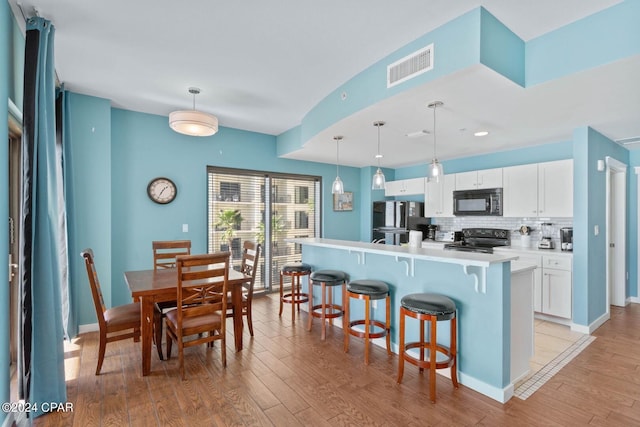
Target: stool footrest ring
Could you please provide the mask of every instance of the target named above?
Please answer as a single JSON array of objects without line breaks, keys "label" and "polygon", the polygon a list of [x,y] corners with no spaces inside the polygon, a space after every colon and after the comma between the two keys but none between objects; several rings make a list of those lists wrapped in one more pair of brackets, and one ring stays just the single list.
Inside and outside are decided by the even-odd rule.
[{"label": "stool footrest ring", "polygon": [[[387,333],[386,325],[382,322],[377,320],[370,320],[369,322],[371,327],[376,327],[382,330],[375,332],[369,332],[369,338],[372,339],[386,337]],[[354,329],[353,328],[354,326],[361,325],[365,325],[365,320],[356,320],[350,322],[348,330],[349,334],[361,338],[366,338],[366,332]]]},{"label": "stool footrest ring", "polygon": [[[430,353],[430,342],[411,342],[405,344],[404,355],[405,360],[410,363],[421,368],[430,369],[430,360],[421,360],[410,355],[407,350],[417,348],[417,349],[424,348],[425,352],[425,357],[428,357]],[[455,360],[452,356],[450,348],[438,344],[436,347],[437,352],[447,357],[441,361],[436,361],[435,368],[440,369],[449,368],[453,365]]]},{"label": "stool footrest ring", "polygon": [[331,319],[343,316],[344,311],[342,305],[332,304],[325,304],[325,312],[324,316],[322,315],[321,310],[324,307],[320,304],[321,305],[313,305],[311,313],[311,317]]}]

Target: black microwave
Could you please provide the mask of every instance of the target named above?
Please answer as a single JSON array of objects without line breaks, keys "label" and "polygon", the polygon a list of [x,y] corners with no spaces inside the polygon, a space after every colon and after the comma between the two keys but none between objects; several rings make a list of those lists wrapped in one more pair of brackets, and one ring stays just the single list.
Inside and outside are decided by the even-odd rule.
[{"label": "black microwave", "polygon": [[502,188],[491,188],[493,189],[463,190],[453,192],[453,203],[454,201],[453,211],[454,215],[459,216],[475,215],[478,216],[503,216],[502,203]]}]

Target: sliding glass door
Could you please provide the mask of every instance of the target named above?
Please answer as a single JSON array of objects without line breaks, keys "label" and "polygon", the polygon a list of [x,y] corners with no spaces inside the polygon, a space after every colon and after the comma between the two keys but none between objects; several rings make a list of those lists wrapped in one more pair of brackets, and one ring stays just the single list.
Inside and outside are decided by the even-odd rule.
[{"label": "sliding glass door", "polygon": [[241,250],[244,239],[258,241],[262,246],[263,255],[260,262],[255,286],[256,290],[273,290],[279,283],[279,271],[284,264],[302,259],[300,246],[286,241],[290,237],[320,237],[320,177],[212,167],[208,171],[208,252],[227,250],[231,252],[233,266],[239,266],[241,261]]}]

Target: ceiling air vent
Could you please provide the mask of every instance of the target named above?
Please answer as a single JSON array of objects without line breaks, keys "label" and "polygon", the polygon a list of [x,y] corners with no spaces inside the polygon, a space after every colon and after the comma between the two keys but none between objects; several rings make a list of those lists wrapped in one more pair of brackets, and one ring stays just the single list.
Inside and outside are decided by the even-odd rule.
[{"label": "ceiling air vent", "polygon": [[431,44],[387,66],[387,89],[419,75],[433,68],[433,59],[434,45]]}]

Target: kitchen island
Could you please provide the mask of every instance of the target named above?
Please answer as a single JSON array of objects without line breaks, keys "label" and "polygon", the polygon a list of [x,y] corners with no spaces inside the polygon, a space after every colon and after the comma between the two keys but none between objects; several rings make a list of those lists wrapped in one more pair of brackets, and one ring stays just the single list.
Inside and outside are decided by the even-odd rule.
[{"label": "kitchen island", "polygon": [[[411,293],[430,292],[446,295],[456,302],[458,313],[458,376],[460,383],[500,402],[506,402],[513,394],[514,383],[523,373],[516,372],[512,375],[512,366],[525,366],[531,356],[529,349],[511,349],[512,337],[519,336],[521,332],[533,335],[532,310],[522,312],[517,306],[523,298],[525,305],[531,306],[532,278],[533,267],[522,263],[514,273],[517,298],[512,302],[512,276],[511,261],[518,257],[506,254],[485,254],[396,246],[318,238],[297,238],[288,240],[302,246],[302,260],[312,266],[314,270],[325,269],[335,269],[345,271],[351,279],[371,279],[382,280],[390,284],[392,315],[391,337],[393,352],[398,353],[398,318],[400,302],[403,296]],[[448,346],[449,328],[448,321],[438,325],[438,340]],[[363,314],[361,305],[351,303],[351,311],[354,318]],[[418,335],[418,322],[407,326],[408,334]],[[376,316],[384,315],[384,308],[374,309]],[[512,330],[512,324],[523,331]],[[341,297],[336,291],[336,298],[339,302]],[[512,316],[519,317],[512,322]]]}]

